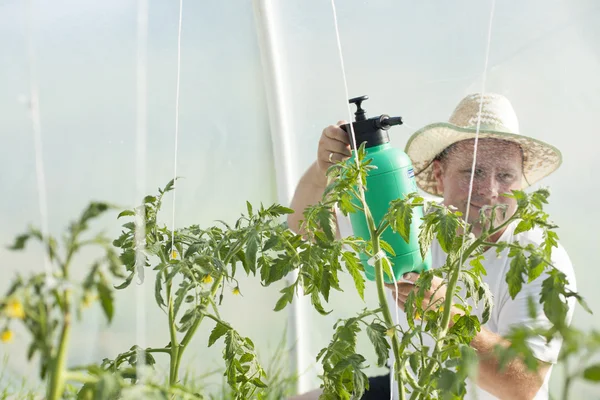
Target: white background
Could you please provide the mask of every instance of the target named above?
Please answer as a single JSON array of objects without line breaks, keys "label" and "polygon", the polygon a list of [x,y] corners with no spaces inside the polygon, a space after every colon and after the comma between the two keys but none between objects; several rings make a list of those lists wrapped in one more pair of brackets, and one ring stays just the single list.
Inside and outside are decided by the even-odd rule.
[{"label": "white background", "polygon": [[[600,301],[597,287],[600,277],[594,252],[600,242],[596,228],[600,214],[596,205],[600,187],[596,173],[598,142],[597,114],[600,109],[600,6],[592,0],[495,2],[489,43],[491,1],[369,1],[347,0],[336,3],[349,97],[370,95],[364,106],[370,116],[383,113],[403,116],[406,125],[391,129],[392,144],[402,149],[411,133],[425,124],[446,120],[462,96],[485,89],[509,97],[519,117],[521,132],[556,145],[564,154],[563,167],[542,183],[553,191],[548,210],[560,227],[559,236],[574,262],[579,289],[593,309]],[[34,2],[33,33],[36,47],[49,225],[51,232],[59,234],[92,198],[130,206],[136,202],[136,1],[87,1]],[[245,202],[278,202],[272,140],[270,126],[252,3],[245,1],[184,1],[182,42],[180,111],[177,174],[184,177],[177,188],[176,225],[208,224],[218,219],[233,221],[245,208]],[[278,2],[274,6],[284,102],[295,150],[289,161],[295,182],[315,158],[317,142],[323,127],[349,117],[330,1],[303,0]],[[25,105],[19,101],[29,90],[26,38],[26,7],[22,1],[8,0],[0,4],[0,187],[4,190],[0,210],[0,235],[3,278],[0,284],[2,290],[16,271],[42,270],[39,247],[20,254],[6,251],[5,246],[30,223],[40,225],[32,127]],[[148,44],[148,119],[146,192],[153,192],[173,177],[174,153],[178,2],[151,1]],[[136,340],[134,286],[119,295],[114,324],[107,328],[98,308],[78,326],[70,352],[70,363],[95,362],[128,349]],[[278,287],[262,289],[257,282],[242,280],[242,297],[226,298],[223,316],[256,342],[266,359],[284,333],[286,314],[270,312],[278,297]],[[336,311],[326,317],[308,312],[309,360],[329,342],[335,321],[374,303],[375,292],[368,289],[366,306],[359,300],[345,276],[345,293],[333,293],[329,307]],[[211,325],[200,331],[188,355],[191,366],[199,372],[215,369],[221,356],[219,348],[203,349]],[[15,376],[35,376],[36,370],[22,356],[27,337],[20,333],[13,344],[0,346],[0,353],[9,354],[9,369]],[[155,310],[151,285],[147,287],[147,345],[163,345],[167,339],[163,314]],[[584,329],[600,328],[600,320],[578,308],[573,323]],[[599,388],[577,383],[571,398],[598,397]],[[117,234],[120,228],[112,214],[93,226]],[[369,341],[363,337],[359,349],[373,365],[375,360]],[[166,202],[162,221],[170,224],[172,196]],[[313,370],[312,384],[319,385]],[[553,377],[562,377],[558,367]],[[488,67],[484,72],[489,44]]]}]

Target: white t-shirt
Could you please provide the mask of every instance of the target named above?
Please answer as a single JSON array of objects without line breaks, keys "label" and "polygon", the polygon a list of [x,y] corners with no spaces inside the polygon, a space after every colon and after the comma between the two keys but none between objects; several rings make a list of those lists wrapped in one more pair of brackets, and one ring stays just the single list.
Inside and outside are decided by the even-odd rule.
[{"label": "white t-shirt", "polygon": [[[487,274],[482,277],[483,281],[488,285],[493,297],[493,307],[489,320],[484,326],[490,331],[502,336],[508,333],[512,324],[537,325],[548,322],[538,302],[538,317],[534,320],[530,319],[528,314],[528,295],[532,295],[538,300],[544,275],[539,277],[531,283],[525,282],[519,294],[513,299],[509,296],[508,287],[505,278],[510,266],[510,260],[507,249],[498,256],[495,248],[491,248],[484,253],[485,258],[482,262]],[[562,343],[557,338],[546,344],[545,338],[539,337],[529,341],[530,348],[538,359],[552,364],[556,363]],[[510,243],[518,241],[522,245],[533,244],[537,246],[543,243],[542,230],[536,229],[514,235],[516,222],[509,226],[498,241]],[[552,259],[553,265],[565,274],[569,282],[568,288],[576,292],[576,283],[573,267],[569,257],[564,248],[559,245],[553,252]],[[397,306],[392,292],[388,290],[388,302],[392,318],[404,329],[409,329],[405,313]],[[447,254],[443,251],[435,238],[431,246],[432,258],[432,268],[439,268],[445,264]],[[497,398],[471,382],[467,381],[467,398],[485,400]],[[349,218],[338,211],[337,218],[341,236],[347,237],[352,235],[352,228]],[[552,367],[550,367],[543,384],[534,400],[549,399],[548,388]],[[575,298],[570,296],[567,323],[571,322],[575,306]],[[424,345],[432,349],[434,342],[428,335],[423,335]],[[476,315],[480,320],[483,309],[474,307],[471,315]],[[393,382],[394,400],[399,398],[397,383]],[[390,350],[390,360],[394,360],[394,355]]]}]

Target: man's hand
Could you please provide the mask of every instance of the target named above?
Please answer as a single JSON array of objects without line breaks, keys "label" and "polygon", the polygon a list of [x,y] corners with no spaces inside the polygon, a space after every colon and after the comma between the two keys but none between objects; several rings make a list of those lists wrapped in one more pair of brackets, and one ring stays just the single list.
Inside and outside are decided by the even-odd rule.
[{"label": "man's hand", "polygon": [[338,121],[337,125],[331,125],[323,130],[318,144],[317,155],[317,164],[320,174],[324,177],[326,177],[326,173],[329,167],[335,163],[348,159],[351,155],[351,149],[348,134],[339,127],[347,122],[343,121]]},{"label": "man's hand", "polygon": [[[392,292],[394,298],[395,300],[397,295],[397,306],[405,312],[405,304],[410,293],[414,291],[415,293],[420,289],[415,284],[419,277],[419,274],[415,273],[408,273],[403,275],[404,281],[397,282],[398,291],[396,293],[396,285],[392,284],[385,284]],[[437,277],[433,277],[430,289],[425,291],[422,306],[423,311],[430,309],[436,310],[443,306],[445,302],[446,292],[446,287],[441,278]],[[457,314],[462,314],[462,311],[453,306],[451,312],[450,327],[452,324],[452,317]]]}]

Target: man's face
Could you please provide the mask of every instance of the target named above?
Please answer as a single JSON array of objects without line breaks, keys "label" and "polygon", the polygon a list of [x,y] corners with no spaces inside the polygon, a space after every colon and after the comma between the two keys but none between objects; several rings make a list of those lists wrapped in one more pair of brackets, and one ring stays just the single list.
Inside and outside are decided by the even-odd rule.
[{"label": "man's face", "polygon": [[[474,140],[469,140],[457,143],[442,161],[434,161],[434,174],[436,178],[439,190],[443,193],[445,206],[452,205],[462,212],[465,219],[468,210],[468,222],[473,224],[473,233],[477,235],[481,232],[481,227],[478,223],[481,207],[499,204],[506,205],[506,219],[516,211],[516,201],[501,194],[521,189],[522,167],[522,155],[519,146],[514,143],[490,139],[479,139],[477,147],[476,164],[474,170],[472,193],[469,207],[468,203],[469,189],[473,167]],[[496,212],[496,221],[493,226],[497,226],[504,221],[502,209],[498,208]]]}]

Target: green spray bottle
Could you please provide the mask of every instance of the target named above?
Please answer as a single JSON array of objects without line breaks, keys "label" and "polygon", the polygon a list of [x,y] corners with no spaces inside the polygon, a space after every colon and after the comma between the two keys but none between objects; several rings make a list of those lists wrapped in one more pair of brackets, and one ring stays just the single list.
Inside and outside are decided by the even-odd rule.
[{"label": "green spray bottle", "polygon": [[[376,227],[389,210],[390,202],[403,197],[417,189],[412,162],[406,153],[399,149],[391,147],[388,131],[392,126],[402,124],[402,117],[390,117],[385,114],[367,119],[366,113],[362,106],[362,102],[368,99],[367,95],[348,100],[356,105],[355,120],[352,125],[356,141],[356,147],[360,148],[361,144],[365,142],[366,159],[372,159],[371,165],[377,168],[369,171],[366,179],[365,200],[370,210]],[[393,272],[396,280],[400,280],[403,274],[413,271],[418,272],[430,269],[431,263],[431,255],[429,251],[424,259],[422,258],[418,239],[423,208],[414,208],[408,243],[400,235],[389,228],[382,234],[381,239],[389,244],[394,251],[395,255],[385,254],[391,263]],[[364,212],[359,210],[349,215],[354,235],[364,240],[370,240],[370,233]],[[373,266],[369,264],[369,256],[361,253],[359,256],[364,267],[366,278],[375,282],[375,271]],[[350,136],[351,132],[350,125],[346,124],[340,127],[348,133],[352,149],[352,157],[345,162],[355,163],[356,149]],[[385,283],[394,283],[388,275],[384,274]],[[358,199],[354,199],[355,205],[360,205]]]}]

